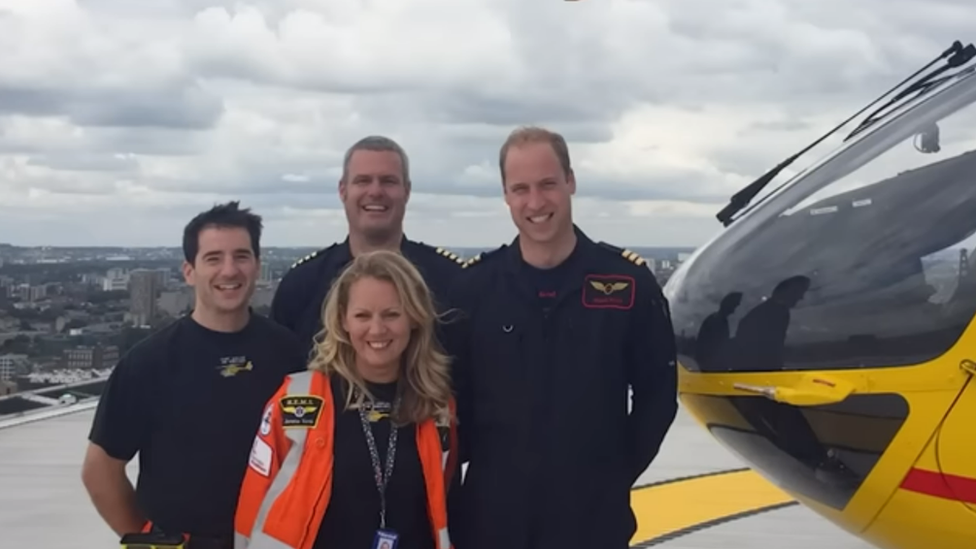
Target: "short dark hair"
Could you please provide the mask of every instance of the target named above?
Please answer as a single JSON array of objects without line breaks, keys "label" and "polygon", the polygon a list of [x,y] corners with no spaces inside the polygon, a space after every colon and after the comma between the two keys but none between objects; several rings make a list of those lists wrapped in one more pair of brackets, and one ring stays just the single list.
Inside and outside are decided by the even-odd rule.
[{"label": "short dark hair", "polygon": [[215,205],[210,209],[197,215],[185,227],[183,237],[183,249],[185,260],[192,265],[199,251],[199,235],[207,227],[231,228],[245,228],[250,235],[251,247],[255,257],[260,258],[260,240],[263,227],[262,219],[259,215],[252,213],[249,208],[239,208],[239,201],[232,201],[225,204]]}]

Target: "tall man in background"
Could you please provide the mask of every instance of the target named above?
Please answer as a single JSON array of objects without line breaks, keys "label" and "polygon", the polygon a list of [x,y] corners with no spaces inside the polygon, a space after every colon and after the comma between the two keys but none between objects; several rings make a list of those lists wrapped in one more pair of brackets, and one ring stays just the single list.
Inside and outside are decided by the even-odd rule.
[{"label": "tall man in background", "polygon": [[322,303],[334,279],[356,255],[380,249],[397,250],[418,267],[437,300],[442,303],[450,286],[464,263],[453,252],[408,239],[404,234],[403,222],[412,187],[408,156],[398,143],[384,136],[368,136],[353,144],[344,156],[342,175],[338,183],[338,191],[348,222],[348,235],[346,239],[311,254],[295,263],[279,283],[271,307],[271,318],[298,335],[307,355],[313,346],[313,339],[322,328]]},{"label": "tall man in background", "polygon": [[[499,162],[504,198],[519,234],[511,244],[471,259],[449,303],[461,311],[461,319],[448,325],[447,343],[456,360],[453,369],[458,396],[462,458],[469,463],[452,520],[452,535],[458,549],[626,549],[637,527],[630,505],[630,488],[654,458],[676,414],[676,350],[667,300],[644,261],[632,252],[590,239],[573,221],[570,201],[577,187],[565,140],[558,134],[539,128],[525,128],[514,131],[501,148]],[[627,409],[629,389],[633,392],[631,413]]]}]

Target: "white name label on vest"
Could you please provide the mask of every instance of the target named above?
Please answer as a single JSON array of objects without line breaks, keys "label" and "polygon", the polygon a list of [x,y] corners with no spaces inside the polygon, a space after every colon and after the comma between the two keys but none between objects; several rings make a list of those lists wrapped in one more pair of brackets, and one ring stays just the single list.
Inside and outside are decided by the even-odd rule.
[{"label": "white name label on vest", "polygon": [[270,445],[265,442],[259,437],[255,437],[254,443],[251,450],[249,461],[249,466],[254,470],[263,476],[268,477],[270,473],[273,456],[273,451]]}]

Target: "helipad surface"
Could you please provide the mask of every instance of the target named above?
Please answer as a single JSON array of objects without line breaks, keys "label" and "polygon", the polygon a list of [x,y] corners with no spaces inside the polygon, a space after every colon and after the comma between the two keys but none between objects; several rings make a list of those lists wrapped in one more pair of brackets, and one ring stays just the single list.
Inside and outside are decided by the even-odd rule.
[{"label": "helipad surface", "polygon": [[[634,490],[632,501],[640,524],[633,546],[666,549],[825,549],[872,549],[868,545],[793,502],[786,495],[750,471],[742,471],[742,463],[715,442],[685,414],[680,412],[659,456],[637,484],[649,486]],[[80,481],[80,466],[86,443],[86,437],[93,412],[87,410],[12,427],[0,428],[0,530],[3,548],[39,547],[47,549],[90,549],[118,547],[117,539],[95,512]],[[134,464],[128,468],[133,479],[137,469]]]}]

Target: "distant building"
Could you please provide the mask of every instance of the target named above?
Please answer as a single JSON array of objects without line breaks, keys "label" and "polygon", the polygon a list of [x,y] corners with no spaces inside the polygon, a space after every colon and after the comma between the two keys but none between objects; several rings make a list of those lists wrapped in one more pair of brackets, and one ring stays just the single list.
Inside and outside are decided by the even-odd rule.
[{"label": "distant building", "polygon": [[127,289],[129,281],[127,277],[123,278],[104,278],[102,281],[102,291],[123,291]]},{"label": "distant building", "polygon": [[118,347],[113,345],[98,345],[94,346],[78,346],[74,348],[64,350],[62,358],[64,368],[69,369],[82,369],[86,370],[95,369],[108,369],[114,367],[118,361],[120,356]]},{"label": "distant building", "polygon": [[188,312],[192,309],[194,302],[194,291],[192,287],[187,286],[178,290],[162,292],[158,300],[158,309],[171,316],[176,317],[180,316]]},{"label": "distant building", "polygon": [[7,380],[0,380],[0,396],[5,396],[10,395],[18,391],[18,385],[16,382]]},{"label": "distant building", "polygon": [[656,274],[657,272],[657,260],[654,258],[645,258],[646,263],[647,267],[651,272]]},{"label": "distant building", "polygon": [[6,354],[4,355],[0,355],[0,381],[10,381],[16,376],[19,370],[26,369],[28,361],[27,355],[17,354]]},{"label": "distant building", "polygon": [[129,274],[129,269],[117,267],[109,269],[106,273],[106,278],[115,279],[127,279]]},{"label": "distant building", "polygon": [[255,291],[249,304],[253,307],[270,307],[276,290],[276,288],[257,288]]},{"label": "distant building", "polygon": [[159,272],[154,270],[138,269],[129,273],[130,283],[129,287],[130,297],[130,311],[132,323],[137,326],[150,324],[157,312],[157,297],[160,292],[161,286]]},{"label": "distant building", "polygon": [[47,285],[40,285],[20,284],[15,289],[12,295],[13,295],[25,302],[31,302],[31,303],[43,300],[47,295]]}]

